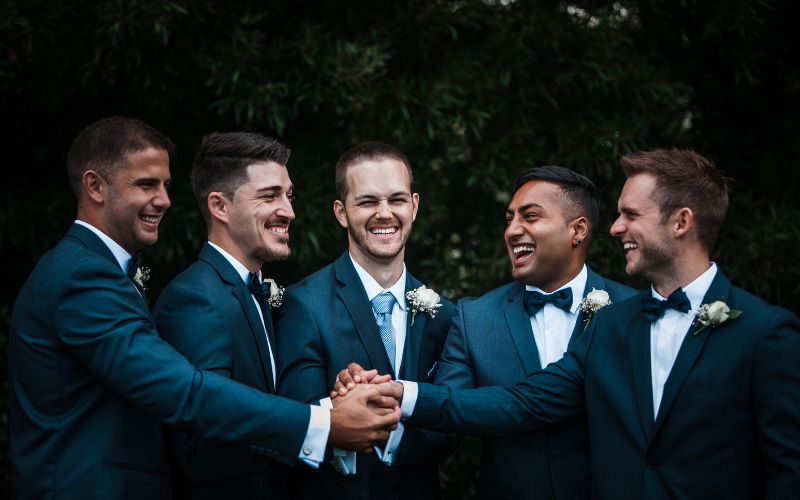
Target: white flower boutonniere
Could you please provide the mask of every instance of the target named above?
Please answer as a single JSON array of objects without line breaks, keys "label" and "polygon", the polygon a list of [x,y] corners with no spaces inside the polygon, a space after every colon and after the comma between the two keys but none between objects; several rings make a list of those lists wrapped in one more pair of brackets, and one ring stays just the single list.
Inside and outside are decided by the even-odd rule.
[{"label": "white flower boutonniere", "polygon": [[584,324],[585,322],[584,330],[586,329],[594,316],[600,309],[611,304],[612,302],[607,291],[593,288],[580,303],[580,309],[585,315]]},{"label": "white flower boutonniere", "polygon": [[722,299],[708,304],[703,304],[699,306],[696,312],[695,323],[701,326],[691,334],[697,335],[705,329],[715,327],[730,319],[735,319],[744,313],[740,310],[732,310]]},{"label": "white flower boutonniere", "polygon": [[143,290],[147,289],[146,283],[150,277],[150,272],[149,268],[144,266],[138,267],[134,276],[133,281]]},{"label": "white flower boutonniere", "polygon": [[268,305],[272,308],[279,308],[282,304],[285,287],[279,286],[273,279],[269,278],[268,279],[264,279],[264,283],[268,283],[270,290],[270,295],[267,301]]},{"label": "white flower boutonniere", "polygon": [[410,304],[409,307],[412,313],[411,322],[411,326],[413,326],[416,313],[420,311],[429,314],[431,318],[435,317],[438,308],[441,307],[440,296],[431,289],[427,288],[423,285],[416,289],[407,292],[406,297]]}]

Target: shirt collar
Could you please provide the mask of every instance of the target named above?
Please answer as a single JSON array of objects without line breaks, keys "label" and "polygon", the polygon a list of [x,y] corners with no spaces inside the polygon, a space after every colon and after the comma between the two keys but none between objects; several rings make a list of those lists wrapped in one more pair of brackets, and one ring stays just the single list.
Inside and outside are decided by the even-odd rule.
[{"label": "shirt collar", "polygon": [[[711,264],[707,270],[686,286],[682,288],[691,305],[691,309],[690,313],[697,310],[702,303],[702,301],[710,286],[717,272],[717,265],[712,261]],[[653,297],[662,300],[667,299],[659,294],[651,284],[651,293]]]},{"label": "shirt collar", "polygon": [[349,254],[352,263],[366,291],[368,298],[371,302],[374,297],[385,291],[389,291],[394,297],[401,310],[405,310],[406,306],[405,295],[406,267],[403,263],[403,270],[397,282],[387,289],[382,288],[380,284],[362,267],[357,263],[351,254]]},{"label": "shirt collar", "polygon": [[[221,254],[234,268],[246,285],[248,282],[250,271],[240,262],[234,257],[219,246],[215,244],[210,241],[206,242]],[[262,278],[260,269],[258,273],[259,280],[263,279]]]},{"label": "shirt collar", "polygon": [[81,220],[75,220],[75,223],[85,227],[99,237],[112,253],[124,273],[128,273],[128,267],[132,256],[116,242],[103,232],[101,230],[86,222]]},{"label": "shirt collar", "polygon": [[[573,302],[570,308],[570,313],[575,314],[578,309],[583,298],[588,277],[588,273],[586,265],[584,264],[580,272],[570,281],[552,293],[568,288],[572,288],[572,296]],[[547,295],[548,293],[533,285],[526,285],[526,290],[539,292]]]}]

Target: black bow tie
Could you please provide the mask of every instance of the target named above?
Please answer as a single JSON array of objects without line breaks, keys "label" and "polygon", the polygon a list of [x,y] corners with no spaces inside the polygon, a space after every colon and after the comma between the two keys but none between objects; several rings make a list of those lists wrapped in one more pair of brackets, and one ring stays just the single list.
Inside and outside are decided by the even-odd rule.
[{"label": "black bow tie", "polygon": [[569,311],[573,301],[572,292],[571,288],[566,288],[551,294],[544,294],[537,291],[530,291],[526,290],[524,293],[524,306],[530,317],[534,315],[547,303],[550,303],[559,308],[565,311]]},{"label": "black bow tie", "polygon": [[249,273],[249,281],[248,286],[249,290],[255,297],[260,304],[265,305],[270,296],[270,290],[269,285],[260,280],[258,273]]},{"label": "black bow tie", "polygon": [[127,276],[133,281],[135,277],[138,270],[141,265],[142,259],[142,253],[137,251],[132,257],[129,263],[127,271]]},{"label": "black bow tie", "polygon": [[678,288],[665,300],[661,300],[651,296],[642,297],[642,311],[645,317],[648,321],[652,322],[660,318],[666,310],[671,308],[684,313],[688,312],[691,308],[691,304],[682,288]]}]

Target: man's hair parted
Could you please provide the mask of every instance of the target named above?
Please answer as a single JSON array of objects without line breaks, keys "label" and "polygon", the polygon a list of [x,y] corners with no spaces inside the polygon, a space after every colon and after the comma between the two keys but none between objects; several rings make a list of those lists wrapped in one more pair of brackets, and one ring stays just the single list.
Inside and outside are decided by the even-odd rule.
[{"label": "man's hair parted", "polygon": [[359,144],[348,150],[340,156],[336,164],[335,171],[335,182],[338,199],[344,203],[348,190],[346,173],[349,167],[364,161],[380,161],[386,159],[391,159],[399,161],[404,164],[409,175],[410,185],[411,192],[413,189],[413,172],[409,162],[405,155],[397,148],[385,143],[374,141],[367,141]]},{"label": "man's hair parted", "polygon": [[589,227],[589,238],[591,239],[599,222],[599,203],[596,196],[596,186],[590,179],[567,168],[559,166],[540,166],[529,170],[520,175],[515,182],[514,192],[518,191],[526,183],[539,180],[552,183],[558,185],[560,189],[560,196],[567,223],[581,216],[586,217]]},{"label": "man's hair parted", "polygon": [[224,133],[214,132],[203,137],[196,150],[190,178],[192,192],[199,206],[206,224],[210,224],[210,215],[207,204],[208,195],[212,192],[220,192],[233,201],[235,189],[249,181],[247,167],[255,163],[264,162],[274,162],[285,167],[292,151],[276,140],[257,133],[243,132],[234,132]]},{"label": "man's hair parted", "polygon": [[119,116],[112,116],[94,122],[81,131],[72,143],[67,156],[67,173],[71,187],[80,204],[82,176],[88,170],[94,170],[109,183],[113,181],[119,170],[127,166],[128,155],[152,148],[164,150],[171,156],[174,152],[174,144],[169,138],[149,125],[137,119]]},{"label": "man's hair parted", "polygon": [[620,160],[620,165],[627,178],[640,173],[650,173],[656,177],[655,199],[659,205],[663,223],[680,208],[687,207],[691,209],[697,224],[699,241],[710,251],[713,247],[729,206],[729,179],[725,178],[712,161],[692,150],[685,150],[672,148],[636,152],[623,156]]}]

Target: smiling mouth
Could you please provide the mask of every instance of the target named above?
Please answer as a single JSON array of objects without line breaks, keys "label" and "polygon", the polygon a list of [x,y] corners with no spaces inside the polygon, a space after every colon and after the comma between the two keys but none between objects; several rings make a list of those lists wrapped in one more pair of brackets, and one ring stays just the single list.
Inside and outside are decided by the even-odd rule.
[{"label": "smiling mouth", "polygon": [[158,225],[162,217],[162,215],[143,215],[139,214],[139,219],[147,225],[151,225],[156,226]]},{"label": "smiling mouth", "polygon": [[270,225],[265,228],[270,232],[282,238],[289,238],[288,225]]},{"label": "smiling mouth", "polygon": [[512,247],[512,251],[514,256],[513,259],[514,263],[517,264],[525,261],[529,257],[533,255],[535,251],[535,246],[528,244],[522,245],[516,245]]},{"label": "smiling mouth", "polygon": [[623,244],[623,249],[625,253],[626,254],[636,249],[638,249],[638,244],[631,242],[626,242],[624,243]]},{"label": "smiling mouth", "polygon": [[398,232],[398,227],[390,227],[388,228],[382,227],[380,228],[373,228],[369,229],[370,233],[377,236],[381,238],[389,238]]}]

